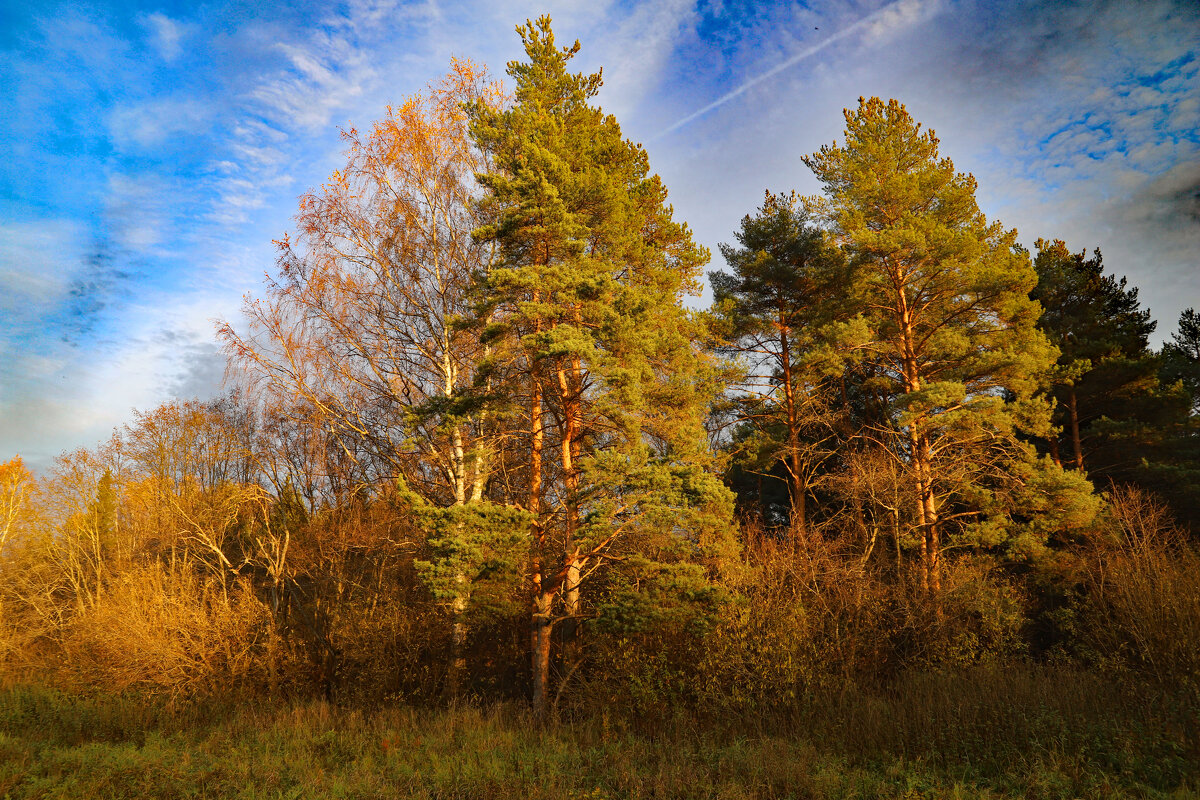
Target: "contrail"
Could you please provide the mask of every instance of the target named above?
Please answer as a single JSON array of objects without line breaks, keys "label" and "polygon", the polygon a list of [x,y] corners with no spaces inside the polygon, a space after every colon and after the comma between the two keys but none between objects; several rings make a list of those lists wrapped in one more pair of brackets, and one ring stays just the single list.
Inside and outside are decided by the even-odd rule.
[{"label": "contrail", "polygon": [[652,138],[652,141],[672,133],[696,119],[721,106],[760,83],[812,56],[833,44],[861,30],[889,10],[906,0],[895,0],[890,3],[814,45],[792,56],[783,62],[746,82],[700,109],[682,118]]}]

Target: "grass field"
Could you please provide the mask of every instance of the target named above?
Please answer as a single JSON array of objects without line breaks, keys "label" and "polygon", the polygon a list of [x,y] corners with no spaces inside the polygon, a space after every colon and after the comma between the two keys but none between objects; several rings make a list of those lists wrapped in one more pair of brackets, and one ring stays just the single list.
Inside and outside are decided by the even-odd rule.
[{"label": "grass field", "polygon": [[803,798],[1200,797],[1200,758],[1194,698],[1142,690],[1132,694],[1086,674],[1030,669],[916,677],[884,692],[811,698],[810,711],[766,720],[630,720],[604,712],[582,720],[537,727],[518,706],[349,710],[318,702],[273,704],[263,700],[169,704],[126,696],[78,696],[27,686],[0,691],[0,798]]}]

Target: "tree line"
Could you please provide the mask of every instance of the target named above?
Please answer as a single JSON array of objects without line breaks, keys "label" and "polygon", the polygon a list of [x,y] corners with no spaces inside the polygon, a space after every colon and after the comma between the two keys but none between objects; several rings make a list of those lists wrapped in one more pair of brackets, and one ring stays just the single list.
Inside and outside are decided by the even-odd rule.
[{"label": "tree line", "polygon": [[246,326],[220,325],[235,390],[215,401],[176,401],[138,415],[103,446],[63,455],[50,475],[35,480],[16,458],[1,469],[4,665],[10,676],[181,694],[204,691],[313,692],[364,699],[529,696],[535,714],[614,703],[638,710],[678,703],[772,708],[820,685],[880,682],[904,669],[1057,656],[1132,669],[1169,681],[1195,675],[1200,642],[1194,526],[1200,494],[1200,319],[1189,309],[1161,351],[1149,348],[1154,324],[1132,288],[1105,271],[1101,257],[1039,239],[1032,254],[976,205],[976,181],[939,154],[939,141],[894,100],[864,99],[846,112],[844,137],[804,159],[824,188],[817,198],[770,192],[720,249],[729,268],[709,273],[713,307],[689,311],[710,255],[675,214],[647,156],[595,102],[602,75],[570,72],[579,44],[560,48],[545,17],[518,27],[526,59],[508,64],[512,92],[468,60],[364,131],[346,130],[347,165],[301,199],[295,235],[280,239],[278,268],[261,298],[246,301]]}]

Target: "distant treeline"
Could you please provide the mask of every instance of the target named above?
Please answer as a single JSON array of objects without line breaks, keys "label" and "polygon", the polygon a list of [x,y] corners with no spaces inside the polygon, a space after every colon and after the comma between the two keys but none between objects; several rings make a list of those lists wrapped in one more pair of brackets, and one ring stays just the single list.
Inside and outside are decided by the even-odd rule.
[{"label": "distant treeline", "polygon": [[1049,660],[1200,692],[1200,558],[1192,532],[1200,519],[1200,317],[1189,308],[1160,352],[1148,345],[1155,326],[1130,286],[1105,271],[1100,256],[1039,239],[1033,254],[977,208],[974,177],[960,173],[900,103],[872,98],[845,112],[845,137],[805,159],[825,189],[817,198],[770,192],[720,249],[729,268],[711,273],[712,309],[688,311],[710,255],[674,215],[645,151],[593,103],[601,77],[568,71],[579,45],[558,47],[545,17],[519,28],[527,59],[509,64],[512,94],[468,61],[364,131],[347,130],[347,166],[301,199],[296,234],[280,240],[278,270],[260,299],[246,301],[246,326],[221,325],[234,390],[216,401],[173,402],[137,415],[104,445],[63,455],[49,474],[35,479],[16,458],[0,468],[0,666],[9,680],[168,694],[320,695],[350,702],[530,698],[536,715],[605,709],[636,715],[689,707],[708,713],[785,713],[814,692],[882,685],[908,671]]}]

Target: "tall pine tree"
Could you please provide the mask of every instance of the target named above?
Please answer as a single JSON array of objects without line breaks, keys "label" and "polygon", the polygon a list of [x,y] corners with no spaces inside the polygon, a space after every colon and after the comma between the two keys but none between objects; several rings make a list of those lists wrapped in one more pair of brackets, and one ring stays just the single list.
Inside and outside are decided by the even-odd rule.
[{"label": "tall pine tree", "polygon": [[1038,460],[1019,434],[1048,429],[1048,406],[1034,395],[1053,366],[1056,352],[1036,326],[1040,308],[1027,295],[1037,282],[1027,254],[1015,245],[1016,232],[986,220],[975,202],[975,178],[955,171],[952,161],[939,155],[937,137],[919,126],[900,103],[873,98],[846,112],[845,143],[826,146],[805,161],[824,185],[826,198],[815,202],[851,261],[854,277],[845,290],[861,311],[870,329],[859,347],[883,367],[875,381],[887,387],[892,406],[878,440],[892,443],[893,457],[911,473],[916,489],[914,517],[919,530],[924,582],[934,592],[938,591],[941,554],[948,537],[982,544],[1008,542],[1022,551],[1035,550],[1055,516],[1049,509],[1074,512],[1076,522],[1086,519],[1093,509],[1086,481],[1072,479],[1047,460]]},{"label": "tall pine tree", "polygon": [[575,659],[577,621],[590,614],[581,598],[582,584],[618,552],[625,555],[624,567],[658,562],[673,561],[686,572],[729,545],[732,498],[707,470],[709,457],[702,423],[709,399],[716,392],[717,369],[695,346],[704,331],[680,303],[684,294],[698,290],[697,277],[708,253],[694,243],[687,226],[674,221],[661,180],[650,172],[645,149],[624,139],[616,119],[590,104],[601,85],[601,75],[571,73],[567,67],[580,46],[557,47],[548,16],[518,27],[528,60],[507,65],[515,84],[515,103],[500,111],[478,103],[471,109],[473,137],[492,157],[491,170],[478,176],[487,193],[482,202],[496,221],[476,234],[499,245],[501,264],[485,275],[480,288],[480,316],[491,321],[484,337],[492,348],[491,373],[500,392],[520,405],[528,427],[521,440],[527,467],[512,483],[524,486],[522,505],[531,514],[529,563],[533,705],[539,715],[546,712],[554,626],[562,623],[568,659]]},{"label": "tall pine tree", "polygon": [[1092,480],[1105,485],[1113,482],[1137,485],[1163,495],[1181,520],[1194,520],[1200,472],[1195,455],[1194,423],[1188,417],[1194,401],[1182,359],[1188,319],[1186,311],[1175,339],[1166,344],[1161,354],[1152,352],[1148,341],[1156,326],[1148,310],[1141,309],[1137,288],[1105,271],[1101,253],[1071,252],[1062,240],[1038,240],[1034,264],[1040,280],[1032,295],[1046,309],[1039,325],[1061,352],[1050,390],[1055,400],[1055,429],[1045,441],[1054,459],[1087,473]]},{"label": "tall pine tree", "polygon": [[1181,313],[1176,331],[1164,345],[1162,353],[1164,360],[1164,379],[1169,383],[1180,382],[1191,399],[1190,415],[1194,417],[1200,416],[1200,315],[1192,308],[1187,308]]}]

